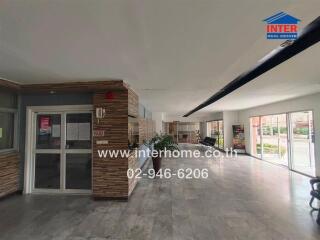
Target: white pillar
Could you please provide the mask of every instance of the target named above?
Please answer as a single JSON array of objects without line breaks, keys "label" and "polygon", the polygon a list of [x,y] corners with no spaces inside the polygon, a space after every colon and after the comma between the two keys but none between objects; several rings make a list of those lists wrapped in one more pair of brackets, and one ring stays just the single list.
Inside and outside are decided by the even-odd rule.
[{"label": "white pillar", "polygon": [[162,123],[164,119],[164,113],[162,112],[153,112],[152,114],[152,118],[155,122],[155,127],[156,133],[160,134],[161,133],[163,132],[162,125]]}]

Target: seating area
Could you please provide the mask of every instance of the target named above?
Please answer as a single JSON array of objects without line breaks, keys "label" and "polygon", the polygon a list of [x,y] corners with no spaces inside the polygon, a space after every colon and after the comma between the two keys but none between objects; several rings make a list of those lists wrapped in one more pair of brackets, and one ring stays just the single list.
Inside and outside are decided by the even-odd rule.
[{"label": "seating area", "polygon": [[203,145],[208,146],[214,147],[216,142],[216,139],[214,139],[216,138],[206,137],[202,140],[198,142]]}]

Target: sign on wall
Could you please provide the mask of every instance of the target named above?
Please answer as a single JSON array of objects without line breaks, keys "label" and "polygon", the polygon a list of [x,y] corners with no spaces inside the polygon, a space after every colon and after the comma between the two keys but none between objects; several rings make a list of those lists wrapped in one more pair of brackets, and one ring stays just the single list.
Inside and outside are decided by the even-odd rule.
[{"label": "sign on wall", "polygon": [[263,21],[267,23],[266,32],[267,32],[266,37],[268,39],[275,40],[273,39],[288,40],[292,40],[297,39],[298,35],[298,24],[301,20],[294,17],[284,12],[280,12],[278,13],[263,20]]}]

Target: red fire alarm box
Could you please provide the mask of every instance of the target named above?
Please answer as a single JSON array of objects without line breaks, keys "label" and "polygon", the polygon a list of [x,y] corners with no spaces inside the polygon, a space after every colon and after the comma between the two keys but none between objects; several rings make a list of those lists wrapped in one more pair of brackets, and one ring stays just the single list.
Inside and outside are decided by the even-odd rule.
[{"label": "red fire alarm box", "polygon": [[113,100],[115,97],[113,92],[107,92],[105,95],[105,99],[109,100]]}]

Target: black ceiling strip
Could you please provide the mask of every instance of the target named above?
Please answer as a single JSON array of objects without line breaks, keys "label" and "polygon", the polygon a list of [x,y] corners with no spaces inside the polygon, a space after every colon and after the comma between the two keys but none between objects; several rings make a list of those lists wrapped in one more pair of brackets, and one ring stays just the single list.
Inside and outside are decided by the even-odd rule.
[{"label": "black ceiling strip", "polygon": [[260,60],[256,66],[246,72],[243,73],[205,101],[195,108],[187,113],[182,117],[187,117],[199,110],[213,103],[234,91],[259,76],[278,65],[287,60],[311,46],[320,41],[320,17],[319,17],[305,27],[299,34],[298,38],[293,41],[287,41],[283,43],[277,48]]}]

